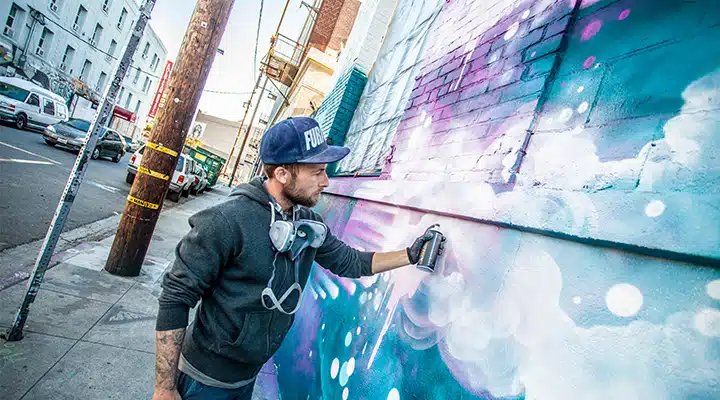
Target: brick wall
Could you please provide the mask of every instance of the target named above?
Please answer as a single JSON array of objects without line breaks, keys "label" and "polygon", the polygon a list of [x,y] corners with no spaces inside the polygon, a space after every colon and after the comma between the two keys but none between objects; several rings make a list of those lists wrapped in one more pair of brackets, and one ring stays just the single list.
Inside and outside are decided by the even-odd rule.
[{"label": "brick wall", "polygon": [[572,8],[568,1],[500,1],[484,10],[487,3],[479,1],[451,2],[442,13],[431,37],[431,42],[407,106],[406,113],[395,136],[395,156],[383,171],[385,178],[408,180],[479,181],[495,183],[508,182],[515,157],[531,124],[543,91],[567,30]]},{"label": "brick wall", "polygon": [[329,48],[335,51],[339,52],[346,41],[351,31],[360,6],[360,2],[356,0],[324,0],[309,38],[308,47],[315,47],[324,52]]}]

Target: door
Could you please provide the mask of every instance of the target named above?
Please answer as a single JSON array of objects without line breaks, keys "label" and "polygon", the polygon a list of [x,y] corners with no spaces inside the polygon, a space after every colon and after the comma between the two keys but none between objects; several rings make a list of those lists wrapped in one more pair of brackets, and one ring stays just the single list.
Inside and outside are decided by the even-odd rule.
[{"label": "door", "polygon": [[39,122],[37,117],[41,114],[40,97],[35,93],[31,93],[25,102],[24,108],[28,117],[28,122],[34,123]]},{"label": "door", "polygon": [[105,138],[106,142],[106,146],[104,146],[108,156],[114,157],[117,154],[122,152],[122,143],[119,136],[116,132],[112,131],[107,131]]},{"label": "door", "polygon": [[42,102],[42,106],[41,111],[38,115],[38,119],[37,123],[43,125],[48,125],[53,124],[58,121],[58,117],[56,115],[56,111],[55,102],[51,99],[47,98],[43,96],[40,96]]}]

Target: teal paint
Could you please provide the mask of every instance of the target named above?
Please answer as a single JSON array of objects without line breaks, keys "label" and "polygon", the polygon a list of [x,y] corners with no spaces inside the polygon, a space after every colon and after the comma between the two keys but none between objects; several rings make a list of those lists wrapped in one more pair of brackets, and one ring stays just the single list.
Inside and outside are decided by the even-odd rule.
[{"label": "teal paint", "polygon": [[[346,135],[349,129],[353,114],[358,104],[363,90],[367,82],[367,75],[356,66],[352,65],[340,75],[336,84],[315,113],[314,118],[318,121],[323,132],[334,145],[344,145]],[[336,163],[328,165],[328,172],[331,176],[335,173]]]}]

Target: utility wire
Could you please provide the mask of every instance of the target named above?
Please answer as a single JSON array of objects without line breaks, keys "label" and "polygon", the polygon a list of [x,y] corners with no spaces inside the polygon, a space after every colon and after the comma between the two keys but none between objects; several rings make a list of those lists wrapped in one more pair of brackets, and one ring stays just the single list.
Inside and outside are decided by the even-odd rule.
[{"label": "utility wire", "polygon": [[253,92],[242,92],[222,91],[214,90],[206,89],[208,90],[203,90],[203,92],[216,94],[233,95],[248,95],[252,93]]},{"label": "utility wire", "polygon": [[264,2],[264,0],[260,0],[260,8],[258,21],[256,37],[254,53],[253,62],[253,81],[255,81],[257,77],[256,78],[257,68],[257,61],[258,47],[260,31]]}]

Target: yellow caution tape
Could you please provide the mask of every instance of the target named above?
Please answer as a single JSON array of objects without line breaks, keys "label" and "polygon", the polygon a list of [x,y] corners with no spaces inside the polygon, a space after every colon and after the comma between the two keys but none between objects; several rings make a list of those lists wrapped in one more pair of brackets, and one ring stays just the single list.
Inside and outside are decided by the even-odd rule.
[{"label": "yellow caution tape", "polygon": [[170,179],[171,178],[167,175],[154,171],[148,169],[144,167],[140,166],[139,168],[139,172],[147,175],[161,179],[166,181]]},{"label": "yellow caution tape", "polygon": [[174,157],[175,157],[179,156],[177,152],[173,150],[157,144],[156,143],[148,142],[147,147],[151,148],[158,151],[168,154]]},{"label": "yellow caution tape", "polygon": [[157,204],[152,203],[136,198],[131,195],[129,195],[127,199],[130,202],[137,205],[155,210],[159,209],[159,205]]}]

